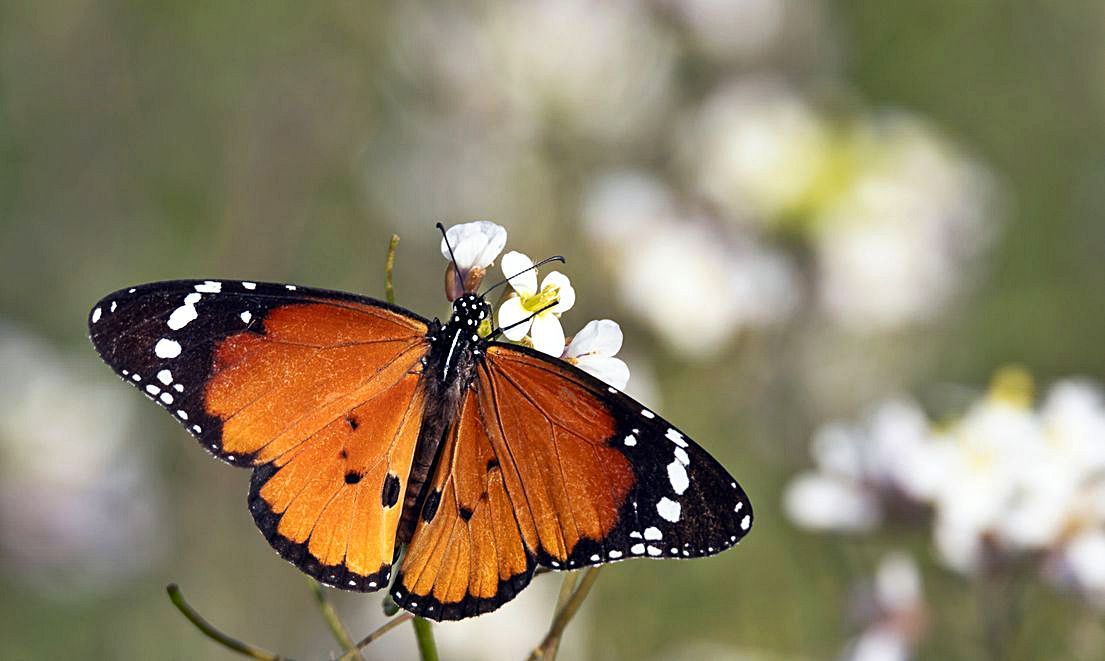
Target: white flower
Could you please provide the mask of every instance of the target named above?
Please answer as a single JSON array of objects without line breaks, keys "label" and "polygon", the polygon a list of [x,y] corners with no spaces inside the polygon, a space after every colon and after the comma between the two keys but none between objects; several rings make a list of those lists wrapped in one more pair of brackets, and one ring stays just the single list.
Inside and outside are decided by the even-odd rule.
[{"label": "white flower", "polygon": [[912,650],[926,630],[926,606],[923,598],[921,574],[914,560],[906,553],[894,552],[885,556],[879,563],[872,586],[865,630],[850,644],[843,657],[848,661],[904,661],[912,657]]},{"label": "white flower", "polygon": [[816,473],[806,473],[797,477],[788,487],[784,495],[784,508],[791,521],[804,528],[822,531],[865,532],[874,529],[881,521],[880,505],[874,495],[853,482]]},{"label": "white flower", "polygon": [[498,324],[507,338],[513,341],[521,341],[528,333],[535,349],[554,356],[561,356],[565,346],[565,336],[558,317],[574,305],[575,293],[567,276],[557,271],[549,272],[538,288],[537,274],[529,257],[519,252],[512,251],[503,256],[502,268],[515,293],[504,301],[498,312]]},{"label": "white flower", "polygon": [[936,479],[928,468],[923,451],[929,435],[928,423],[918,406],[911,401],[891,399],[872,412],[864,425],[826,424],[816,432],[810,449],[818,470],[799,475],[788,487],[783,500],[787,514],[798,525],[809,529],[851,532],[869,531],[881,521],[884,497],[888,493],[911,492],[916,484],[928,484]]},{"label": "white flower", "polygon": [[449,287],[449,299],[454,300],[465,291],[472,291],[477,287],[485,269],[491,265],[506,245],[507,235],[505,228],[489,221],[477,221],[451,226],[447,231],[441,242],[441,252],[446,260],[451,260],[455,257],[457,269],[461,275],[461,282]]},{"label": "white flower", "polygon": [[654,179],[637,174],[623,173],[601,178],[590,193],[585,208],[587,230],[601,246],[601,254],[607,258],[623,300],[675,348],[691,356],[706,357],[717,351],[735,334],[744,329],[768,326],[786,317],[796,305],[797,282],[788,259],[739,228],[725,228],[712,219],[682,209],[669,188]]},{"label": "white flower", "polygon": [[828,314],[846,329],[859,333],[888,330],[930,319],[956,297],[989,244],[996,225],[994,214],[994,186],[989,173],[942,138],[933,128],[918,118],[897,113],[864,120],[847,136],[856,168],[849,181],[820,204],[811,224],[819,275],[817,283],[822,304]]},{"label": "white flower", "polygon": [[611,319],[589,321],[573,338],[562,354],[563,359],[616,388],[623,391],[629,381],[629,369],[625,362],[615,357],[623,344],[623,334],[619,325]]}]

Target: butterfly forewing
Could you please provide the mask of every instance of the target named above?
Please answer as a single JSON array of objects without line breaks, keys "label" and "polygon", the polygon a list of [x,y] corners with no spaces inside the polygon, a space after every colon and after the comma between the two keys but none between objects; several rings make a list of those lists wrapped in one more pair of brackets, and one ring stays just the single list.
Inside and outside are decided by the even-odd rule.
[{"label": "butterfly forewing", "polygon": [[146,285],[110,294],[94,307],[89,318],[91,340],[104,359],[123,377],[171,412],[211,453],[233,464],[255,467],[249,498],[250,508],[262,533],[282,556],[321,580],[350,589],[371,590],[385,586],[394,548],[395,530],[423,413],[423,393],[419,383],[427,326],[425,320],[381,302],[348,294],[276,284],[222,281],[178,281]]},{"label": "butterfly forewing", "polygon": [[629,397],[569,365],[523,347],[495,344],[489,348],[445,450],[435,478],[433,517],[424,514],[392,593],[406,609],[437,619],[457,619],[497,608],[528,583],[537,564],[556,569],[568,569],[637,557],[695,557],[715,554],[735,544],[751,528],[752,512],[747,497],[729,474],[706,452],[671,425]]}]

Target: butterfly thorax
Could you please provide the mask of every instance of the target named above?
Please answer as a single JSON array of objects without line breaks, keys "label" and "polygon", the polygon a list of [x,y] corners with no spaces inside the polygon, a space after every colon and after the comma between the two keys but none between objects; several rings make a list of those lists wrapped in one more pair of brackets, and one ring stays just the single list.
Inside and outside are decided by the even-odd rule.
[{"label": "butterfly thorax", "polygon": [[426,401],[420,435],[412,468],[397,541],[404,542],[413,531],[413,527],[426,495],[422,491],[440,451],[443,435],[458,415],[464,394],[475,378],[478,362],[486,347],[487,341],[479,335],[479,327],[491,314],[490,306],[479,296],[467,294],[454,301],[452,314],[447,323],[442,324],[437,320],[432,321],[426,337],[430,347],[422,361],[422,386],[425,390]]}]

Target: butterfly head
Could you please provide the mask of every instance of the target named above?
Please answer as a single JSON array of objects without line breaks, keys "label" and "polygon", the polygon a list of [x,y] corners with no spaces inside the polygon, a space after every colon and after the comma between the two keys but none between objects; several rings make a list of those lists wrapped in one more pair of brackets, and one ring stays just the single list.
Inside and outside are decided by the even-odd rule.
[{"label": "butterfly head", "polygon": [[484,298],[475,294],[465,294],[453,301],[453,311],[450,324],[471,328],[474,333],[485,320],[491,317],[491,308]]}]

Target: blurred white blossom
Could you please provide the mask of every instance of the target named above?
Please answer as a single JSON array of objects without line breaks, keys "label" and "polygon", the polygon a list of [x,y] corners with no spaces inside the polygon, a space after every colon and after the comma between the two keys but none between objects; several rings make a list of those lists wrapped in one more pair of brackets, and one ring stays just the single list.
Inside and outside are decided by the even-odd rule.
[{"label": "blurred white blossom", "polygon": [[689,118],[680,142],[681,158],[701,193],[727,211],[730,216],[752,225],[773,226],[785,221],[786,215],[802,210],[832,165],[832,135],[827,122],[792,88],[779,78],[750,76],[715,90]]},{"label": "blurred white blossom", "polygon": [[881,560],[876,572],[873,583],[866,597],[862,615],[864,630],[849,645],[843,657],[849,661],[905,661],[912,656],[913,649],[926,628],[926,607],[923,596],[920,570],[908,554],[896,552],[887,555]]},{"label": "blurred white blossom", "polygon": [[818,430],[811,445],[816,470],[797,476],[785,492],[784,503],[787,514],[800,526],[812,529],[857,532],[871,530],[883,519],[882,504],[887,494],[897,491],[910,492],[915,481],[926,483],[938,477],[925,474],[918,461],[929,433],[929,426],[923,413],[914,402],[904,399],[891,399],[876,408],[863,425],[829,424]]},{"label": "blurred white blossom", "polygon": [[860,532],[873,529],[892,504],[903,498],[932,512],[933,541],[942,563],[959,572],[974,573],[1004,556],[1044,557],[1043,573],[1056,582],[1084,593],[1094,602],[1105,606],[1105,555],[1096,552],[1105,546],[1105,398],[1099,386],[1079,379],[1056,382],[1041,405],[1035,405],[1031,375],[1019,368],[1004,368],[996,374],[988,392],[957,419],[940,425],[929,423],[916,406],[893,401],[881,406],[865,429],[833,423],[821,429],[811,444],[817,470],[795,477],[784,499],[788,515],[799,525],[815,529]]},{"label": "blurred white blossom", "polygon": [[642,174],[618,173],[601,179],[589,196],[585,210],[586,228],[610,263],[623,301],[677,349],[689,355],[709,356],[740,330],[773,324],[788,315],[796,303],[795,277],[785,257],[756,241],[752,236],[727,229],[699,214],[683,212],[664,185]]},{"label": "blurred white blossom", "polygon": [[535,349],[553,356],[560,356],[565,348],[565,335],[559,319],[560,315],[574,306],[575,292],[567,276],[557,271],[549,272],[538,287],[537,273],[532,260],[521,252],[512,251],[504,255],[501,266],[505,277],[509,278],[513,293],[501,305],[498,311],[498,325],[504,329],[503,335],[513,341],[520,341],[528,335]]},{"label": "blurred white blossom", "polygon": [[884,330],[924,321],[947,307],[975,271],[974,266],[996,230],[994,186],[990,174],[976,162],[966,158],[922,120],[902,113],[886,113],[858,123],[848,136],[853,173],[850,180],[813,212],[812,231],[819,273],[818,288],[823,307],[835,321],[854,331],[867,332]]},{"label": "blurred white blossom", "polygon": [[594,3],[583,0],[538,0],[466,10],[453,5],[420,5],[405,2],[394,29],[395,45],[393,52],[402,70],[418,78],[420,83],[444,87],[452,105],[449,111],[483,114],[498,128],[505,124],[526,133],[577,131],[593,139],[623,141],[655,128],[667,107],[676,52],[674,40],[653,18],[643,3],[622,0]]},{"label": "blurred white blossom", "polygon": [[778,37],[783,28],[788,4],[786,0],[660,0],[660,4],[675,13],[690,30],[695,38],[692,43],[693,47],[719,59],[741,58],[748,59],[756,57],[766,51]]},{"label": "blurred white blossom", "polygon": [[685,122],[679,146],[682,163],[697,190],[738,224],[760,231],[782,232],[808,242],[816,271],[815,292],[828,316],[850,331],[864,333],[883,331],[926,321],[947,307],[971,277],[995,230],[997,198],[992,176],[920,118],[901,112],[860,112],[851,117],[831,117],[809,103],[800,92],[776,77],[747,77],[714,91]]},{"label": "blurred white blossom", "polygon": [[43,591],[57,595],[75,591],[111,589],[115,582],[145,571],[161,549],[160,498],[149,479],[153,469],[140,445],[134,444],[134,397],[117,383],[99,383],[72,370],[69,362],[44,342],[0,322],[0,368],[11,377],[0,382],[0,545],[3,569]]},{"label": "blurred white blossom", "polygon": [[619,325],[611,319],[589,321],[572,339],[562,354],[561,358],[620,390],[624,390],[629,380],[629,369],[624,361],[615,357],[623,344],[623,334]]}]

